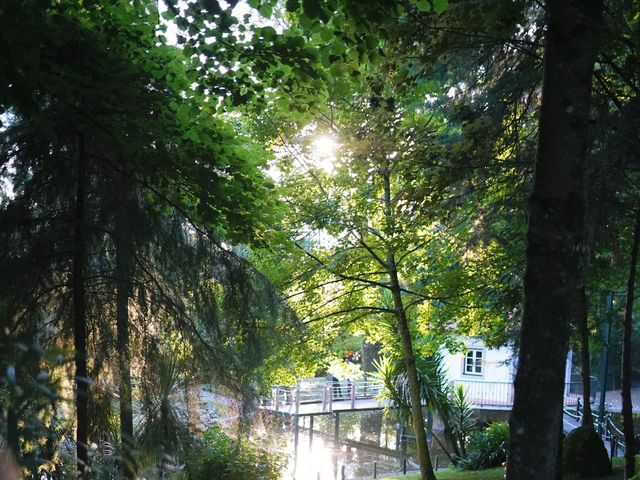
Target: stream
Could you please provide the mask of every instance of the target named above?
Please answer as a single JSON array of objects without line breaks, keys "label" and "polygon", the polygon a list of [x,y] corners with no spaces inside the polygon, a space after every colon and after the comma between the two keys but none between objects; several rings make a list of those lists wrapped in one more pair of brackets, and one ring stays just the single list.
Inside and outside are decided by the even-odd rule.
[{"label": "stream", "polygon": [[[339,413],[339,435],[336,436],[336,413],[300,417],[297,440],[291,417],[258,409],[252,416],[247,429],[250,439],[272,453],[281,457],[284,467],[283,480],[338,480],[373,479],[375,469],[378,478],[402,473],[405,461],[407,471],[419,471],[413,434],[409,429],[404,436],[396,419],[380,410],[344,411]],[[203,390],[200,397],[203,408],[200,413],[203,426],[218,423],[231,433],[237,432],[238,412],[236,402]],[[429,441],[432,463],[442,468],[448,466],[448,458],[435,441]]]},{"label": "stream", "polygon": [[[341,412],[339,416],[339,437],[335,436],[335,414],[314,416],[312,431],[310,417],[301,417],[298,431],[297,444],[293,426],[289,418],[266,413],[261,414],[262,426],[255,431],[262,441],[276,452],[284,455],[286,467],[284,480],[323,480],[372,479],[375,471],[378,477],[402,472],[405,459],[407,471],[418,470],[415,448],[415,440],[408,434],[403,442],[399,425],[391,418],[385,416],[381,410],[373,411]],[[435,442],[431,444],[432,460],[443,467],[448,459]]]}]

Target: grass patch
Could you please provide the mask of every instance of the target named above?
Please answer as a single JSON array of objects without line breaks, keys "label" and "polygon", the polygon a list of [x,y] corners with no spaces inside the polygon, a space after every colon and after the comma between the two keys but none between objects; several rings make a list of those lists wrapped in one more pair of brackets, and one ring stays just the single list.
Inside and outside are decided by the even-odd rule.
[{"label": "grass patch", "polygon": [[[504,480],[505,471],[503,467],[479,471],[459,471],[454,469],[442,470],[435,473],[438,480]],[[624,480],[624,458],[618,457],[613,459],[613,474],[605,477],[600,477],[600,480]],[[420,475],[402,475],[394,477],[386,477],[386,480],[418,480]],[[640,455],[636,459],[637,464],[640,465]]]},{"label": "grass patch", "polygon": [[[435,473],[438,480],[503,480],[505,470],[501,467],[478,471],[460,471],[453,469],[441,470]],[[419,479],[419,475],[403,475],[395,477],[385,478],[385,480],[415,480]]]}]

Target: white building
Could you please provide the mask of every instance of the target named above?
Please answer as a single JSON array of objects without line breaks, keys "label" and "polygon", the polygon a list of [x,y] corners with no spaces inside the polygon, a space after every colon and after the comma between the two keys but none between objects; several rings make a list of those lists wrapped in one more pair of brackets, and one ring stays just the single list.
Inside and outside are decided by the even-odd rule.
[{"label": "white building", "polygon": [[[462,385],[466,392],[468,400],[476,406],[482,408],[510,409],[513,403],[513,382],[516,371],[516,361],[513,350],[508,347],[488,348],[481,339],[461,338],[464,348],[459,353],[444,352],[444,365],[450,381],[456,385]],[[571,378],[572,362],[572,352],[569,352],[565,372],[565,381],[567,385],[564,393],[569,396]]]}]

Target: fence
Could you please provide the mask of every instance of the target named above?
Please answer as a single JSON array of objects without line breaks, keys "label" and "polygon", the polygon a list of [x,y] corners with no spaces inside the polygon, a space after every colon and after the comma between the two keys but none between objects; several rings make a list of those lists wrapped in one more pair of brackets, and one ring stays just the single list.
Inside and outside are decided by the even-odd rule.
[{"label": "fence", "polygon": [[290,387],[277,386],[272,388],[271,395],[271,406],[277,411],[285,411],[291,413],[298,413],[301,404],[322,403],[322,412],[332,412],[333,403],[339,401],[350,401],[350,408],[355,409],[356,400],[372,399],[377,397],[384,387],[380,382],[364,379],[358,380],[314,382],[299,382],[296,386]]},{"label": "fence", "polygon": [[[464,388],[468,401],[476,407],[483,408],[489,407],[504,408],[509,408],[513,406],[514,398],[514,386],[512,382],[490,382],[461,380],[452,382],[456,388],[460,385]],[[580,382],[566,382],[564,389],[564,405],[575,405],[581,397],[582,388]]]},{"label": "fence", "polygon": [[[605,412],[602,422],[597,412],[593,411],[591,420],[594,427],[601,435],[604,442],[609,444],[609,452],[611,458],[623,455],[625,450],[624,434],[621,428],[617,426],[613,420],[610,412]],[[582,423],[584,412],[582,403],[579,398],[577,402],[572,408],[565,406],[564,413],[578,422]]]},{"label": "fence", "polygon": [[[333,408],[333,403],[345,401],[350,402],[350,408],[355,409],[357,400],[376,398],[383,389],[383,384],[377,381],[365,379],[340,381],[319,381],[313,378],[312,381],[303,381],[292,387],[273,386],[270,402],[273,409],[294,414],[298,413],[300,404],[322,403],[322,412],[331,412]],[[493,382],[462,380],[457,380],[453,382],[454,387],[462,386],[470,403],[477,408],[496,408],[507,409],[512,407],[514,399],[514,387],[512,382]],[[582,384],[578,382],[566,382],[564,389],[564,406],[574,406],[582,399]]]}]

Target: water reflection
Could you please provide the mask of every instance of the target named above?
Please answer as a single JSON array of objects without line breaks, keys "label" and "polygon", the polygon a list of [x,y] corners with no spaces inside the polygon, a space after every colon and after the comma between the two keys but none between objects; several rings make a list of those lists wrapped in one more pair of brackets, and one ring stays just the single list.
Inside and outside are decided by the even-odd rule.
[{"label": "water reflection", "polygon": [[[336,414],[300,418],[297,436],[291,419],[270,414],[263,415],[263,432],[265,444],[287,455],[287,467],[284,478],[288,480],[341,480],[344,474],[344,479],[372,478],[375,465],[378,475],[385,473],[400,473],[406,458],[408,470],[418,469],[415,451],[415,441],[411,437],[403,439],[400,426],[384,416],[382,411],[368,412],[341,412],[336,425]],[[444,456],[434,443],[432,449],[432,456],[438,456],[442,466]],[[337,428],[340,437],[335,437]]]}]

